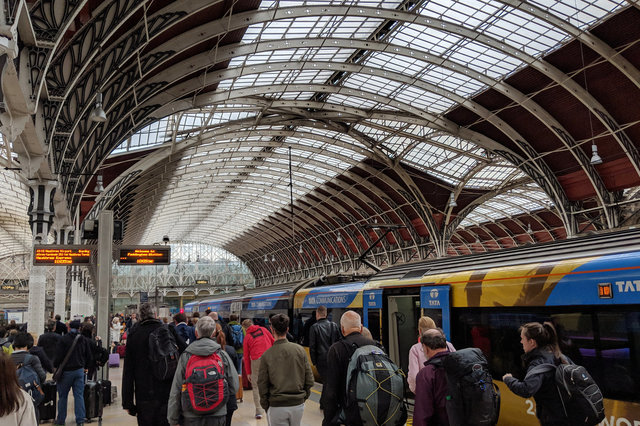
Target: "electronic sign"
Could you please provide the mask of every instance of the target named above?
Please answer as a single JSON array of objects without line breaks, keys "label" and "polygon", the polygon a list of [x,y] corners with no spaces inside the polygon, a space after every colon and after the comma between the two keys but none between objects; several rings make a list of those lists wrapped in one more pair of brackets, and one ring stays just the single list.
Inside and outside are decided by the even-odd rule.
[{"label": "electronic sign", "polygon": [[35,245],[34,249],[33,264],[37,266],[55,266],[78,265],[86,265],[90,264],[92,252],[94,248],[93,246],[79,245]]},{"label": "electronic sign", "polygon": [[609,299],[613,298],[612,287],[611,283],[600,283],[599,282],[598,287],[599,298],[604,299]]},{"label": "electronic sign", "polygon": [[170,252],[171,250],[169,246],[130,246],[128,247],[121,247],[119,250],[118,263],[122,265],[170,265]]},{"label": "electronic sign", "polygon": [[209,280],[207,279],[199,279],[195,281],[196,286],[197,285],[207,285],[209,284]]}]

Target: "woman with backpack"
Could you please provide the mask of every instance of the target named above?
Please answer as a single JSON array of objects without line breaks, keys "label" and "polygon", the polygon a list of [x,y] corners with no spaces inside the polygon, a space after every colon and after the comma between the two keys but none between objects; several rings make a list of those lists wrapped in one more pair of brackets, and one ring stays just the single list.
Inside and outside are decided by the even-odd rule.
[{"label": "woman with backpack", "polygon": [[3,386],[0,386],[0,424],[10,426],[31,426],[37,424],[35,411],[31,397],[19,385],[16,373],[16,367],[9,357],[0,351],[0,382]]},{"label": "woman with backpack", "polygon": [[[512,392],[524,398],[533,397],[536,403],[536,414],[542,426],[558,426],[567,424],[567,420],[555,381],[555,371],[551,370],[540,373],[527,374],[523,380],[518,380],[508,373],[503,376],[503,381]],[[537,322],[532,322],[520,326],[521,343],[525,352],[522,357],[527,373],[531,372],[535,367],[544,364],[558,365],[568,362],[559,349],[556,330],[550,322],[541,323]]]}]

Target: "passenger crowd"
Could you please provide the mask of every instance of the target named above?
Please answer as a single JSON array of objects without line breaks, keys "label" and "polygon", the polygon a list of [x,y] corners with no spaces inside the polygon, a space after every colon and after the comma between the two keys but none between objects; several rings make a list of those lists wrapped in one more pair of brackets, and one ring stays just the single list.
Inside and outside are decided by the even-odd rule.
[{"label": "passenger crowd", "polygon": [[[499,395],[494,389],[483,352],[477,348],[455,349],[431,318],[424,316],[418,322],[418,342],[409,350],[409,368],[406,376],[389,358],[380,343],[373,340],[357,312],[347,311],[341,316],[339,325],[329,320],[326,306],[319,307],[310,321],[293,325],[286,314],[272,315],[266,323],[255,319],[241,319],[232,314],[227,322],[215,312],[195,313],[189,318],[183,313],[176,314],[171,320],[157,318],[153,305],[143,302],[138,313],[128,316],[114,315],[110,323],[110,348],[103,348],[102,339],[95,335],[94,319],[74,320],[65,325],[58,315],[47,323],[45,333],[37,337],[20,330],[16,323],[0,330],[0,383],[0,425],[36,425],[41,418],[55,418],[55,425],[65,425],[69,390],[73,391],[76,424],[81,426],[93,416],[86,411],[85,381],[97,379],[97,370],[120,353],[125,354],[122,381],[122,407],[142,425],[230,425],[244,388],[252,388],[256,419],[267,418],[269,425],[300,425],[314,381],[313,364],[323,384],[320,400],[324,426],[375,424],[402,425],[407,420],[405,382],[414,396],[413,425],[465,425],[470,418],[484,418],[486,424],[497,424],[499,412]],[[528,323],[520,327],[523,361],[528,373],[521,380],[506,373],[501,380],[518,396],[535,398],[539,423],[545,426],[567,424],[569,414],[556,388],[556,367],[572,364],[560,351],[556,332],[552,324]],[[451,388],[465,386],[464,374],[474,374],[474,380],[485,383],[483,408],[469,408],[479,406],[456,395]],[[47,403],[47,390],[58,395],[57,410]],[[309,357],[301,345],[299,341],[309,348]],[[47,381],[48,373],[55,379]]]}]

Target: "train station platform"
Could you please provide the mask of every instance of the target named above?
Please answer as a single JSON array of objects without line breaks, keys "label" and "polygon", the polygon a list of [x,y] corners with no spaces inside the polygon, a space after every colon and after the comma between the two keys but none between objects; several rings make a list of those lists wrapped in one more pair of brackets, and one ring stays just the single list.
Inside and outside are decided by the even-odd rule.
[{"label": "train station platform", "polygon": [[[122,368],[110,368],[109,378],[113,385],[117,386],[118,395],[116,400],[110,405],[104,407],[102,425],[108,425],[131,426],[137,425],[136,418],[131,416],[122,408],[121,391]],[[268,426],[266,416],[259,420],[254,418],[255,410],[252,391],[245,391],[243,397],[243,402],[238,402],[238,409],[234,414],[232,421],[232,425],[236,426]],[[306,403],[302,424],[304,426],[316,426],[322,423],[323,417],[319,407],[319,401],[322,385],[316,384],[312,390],[311,397]],[[68,401],[67,418],[66,425],[76,425],[73,404],[73,398],[71,392]],[[88,425],[96,425],[99,423],[95,420]],[[53,424],[53,422],[49,422],[44,424]]]}]

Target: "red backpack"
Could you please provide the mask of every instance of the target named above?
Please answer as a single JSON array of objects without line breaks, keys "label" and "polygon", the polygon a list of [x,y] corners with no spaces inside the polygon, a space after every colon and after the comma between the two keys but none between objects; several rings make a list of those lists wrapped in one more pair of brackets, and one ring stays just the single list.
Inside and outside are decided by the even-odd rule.
[{"label": "red backpack", "polygon": [[222,407],[226,406],[228,391],[228,386],[225,376],[224,364],[218,350],[209,356],[205,356],[191,355],[187,363],[185,374],[185,381],[182,387],[182,403],[183,409],[199,415],[208,415],[217,411]]}]

